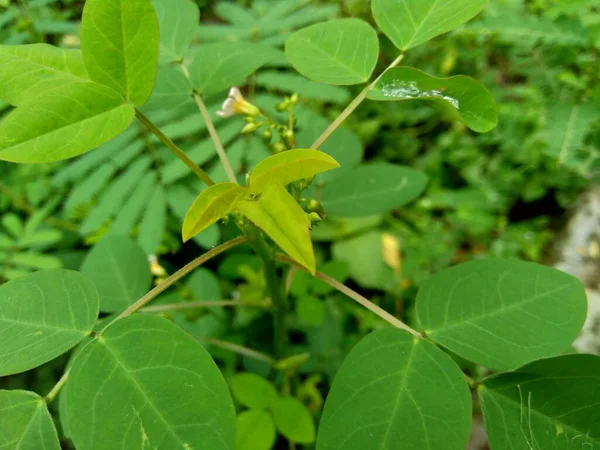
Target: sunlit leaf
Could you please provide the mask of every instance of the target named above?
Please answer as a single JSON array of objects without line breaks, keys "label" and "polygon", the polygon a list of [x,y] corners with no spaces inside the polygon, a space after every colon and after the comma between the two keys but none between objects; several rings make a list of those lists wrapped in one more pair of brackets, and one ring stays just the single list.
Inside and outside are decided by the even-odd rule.
[{"label": "sunlit leaf", "polygon": [[295,443],[310,444],[314,442],[316,432],[313,418],[307,407],[299,400],[293,397],[282,397],[277,399],[272,409],[273,417],[276,427],[287,439]]},{"label": "sunlit leaf", "polygon": [[387,70],[378,81],[374,89],[369,92],[368,99],[382,101],[400,101],[423,100],[435,103],[463,122],[470,128],[478,132],[487,132],[494,128],[498,121],[496,104],[492,95],[481,82],[466,76],[461,75],[448,78],[439,78],[431,76],[421,71],[408,67],[398,67]]},{"label": "sunlit leaf", "polygon": [[97,243],[86,257],[80,270],[97,286],[100,300],[100,310],[104,312],[121,312],[132,304],[150,289],[152,277],[146,255],[138,245],[125,237],[117,236],[107,236]]},{"label": "sunlit leaf", "polygon": [[213,224],[234,210],[238,202],[248,191],[236,183],[228,182],[222,182],[205,189],[196,199],[190,208],[184,220],[182,233],[184,241],[187,241]]},{"label": "sunlit leaf", "polygon": [[276,432],[274,423],[270,413],[264,410],[248,410],[239,414],[237,418],[237,439],[236,450],[268,450],[272,449],[276,439]]},{"label": "sunlit leaf", "polygon": [[36,394],[32,392],[17,390],[0,390],[0,431],[0,447],[4,450],[60,450],[60,445],[56,429],[44,400]]},{"label": "sunlit leaf", "polygon": [[278,184],[273,184],[261,194],[257,201],[248,200],[240,202],[237,207],[241,213],[262,230],[287,254],[310,271],[315,272],[315,259],[309,231],[309,220],[306,214],[285,188]]},{"label": "sunlit leaf", "polygon": [[361,341],[349,354],[336,376],[326,402],[319,430],[317,450],[346,450],[425,449],[464,450],[467,444],[471,426],[471,394],[461,371],[449,356],[429,342],[416,339],[404,331],[389,328],[374,332]]},{"label": "sunlit leaf", "polygon": [[105,331],[101,337],[86,345],[79,353],[73,362],[65,391],[67,400],[66,409],[70,432],[77,450],[100,450],[110,448],[137,449],[192,449],[235,450],[235,412],[227,386],[219,370],[209,355],[199,343],[168,320],[150,315],[137,315],[115,321]]},{"label": "sunlit leaf", "polygon": [[545,266],[514,260],[489,260],[471,262],[450,268],[436,274],[423,284],[417,298],[417,311],[419,320],[432,340],[469,360],[494,369],[511,369],[540,358],[558,355],[572,343],[584,324],[587,308],[587,303],[584,288],[580,281],[570,275]]},{"label": "sunlit leaf", "polygon": [[181,61],[186,54],[195,36],[198,26],[200,15],[198,7],[192,0],[153,0],[153,2],[159,22],[160,34],[160,62],[165,63]]},{"label": "sunlit leaf", "polygon": [[112,139],[126,129],[134,118],[134,108],[124,103],[120,95],[107,87],[93,83],[80,83],[65,86],[31,99],[17,108],[0,122],[0,160],[22,163],[45,163],[68,159],[93,149]]},{"label": "sunlit leaf", "polygon": [[456,28],[476,16],[487,4],[489,0],[372,0],[372,13],[378,26],[392,41],[399,49],[406,50]]},{"label": "sunlit leaf", "polygon": [[88,80],[88,76],[79,50],[58,48],[47,44],[32,44],[17,46],[0,46],[0,58],[3,62],[0,66],[0,97],[12,105],[18,105],[24,102],[28,98],[34,98],[50,90]]},{"label": "sunlit leaf", "polygon": [[154,9],[150,0],[87,0],[83,12],[81,28],[81,44],[84,62],[90,77],[95,81],[106,85],[126,96],[135,106],[144,104],[152,92],[156,76],[159,44],[159,27]]},{"label": "sunlit leaf", "polygon": [[265,409],[271,407],[277,398],[277,392],[273,384],[258,375],[251,373],[237,373],[231,379],[230,383],[232,394],[236,400],[245,406],[256,409]]},{"label": "sunlit leaf", "polygon": [[386,212],[403,206],[416,199],[424,190],[427,184],[427,177],[422,173],[412,168],[384,163],[372,163],[349,170],[339,177],[327,184],[323,190],[321,201],[328,215],[343,217],[356,217],[367,216]]},{"label": "sunlit leaf", "polygon": [[376,32],[368,23],[352,18],[336,19],[310,26],[296,32],[289,38],[286,44],[286,55],[296,70],[306,77],[319,82],[337,85],[351,85],[363,83],[369,80],[377,61],[379,49],[379,44]]},{"label": "sunlit leaf", "polygon": [[0,376],[23,372],[45,363],[57,357],[73,347],[92,331],[98,314],[98,295],[94,286],[87,278],[77,272],[58,269],[34,273],[25,277],[8,282],[0,287]]},{"label": "sunlit leaf", "polygon": [[237,85],[244,84],[246,78],[264,65],[280,57],[281,53],[268,45],[240,42],[221,42],[219,43],[202,45],[198,48],[196,56],[190,68],[192,84],[197,91],[203,94],[213,94]]},{"label": "sunlit leaf", "polygon": [[317,174],[341,167],[331,156],[326,153],[314,150],[296,149],[283,152],[269,157],[263,160],[252,170],[249,181],[249,186],[252,193],[257,193],[262,191],[270,184],[277,183],[285,186],[292,182],[307,178],[311,178]]},{"label": "sunlit leaf", "polygon": [[600,357],[593,355],[567,355],[535,362],[519,369],[515,372],[493,377],[485,381],[478,390],[482,405],[487,433],[492,450],[527,449],[570,449],[576,444],[577,448],[595,450],[600,448],[600,391],[596,388],[600,382]]}]

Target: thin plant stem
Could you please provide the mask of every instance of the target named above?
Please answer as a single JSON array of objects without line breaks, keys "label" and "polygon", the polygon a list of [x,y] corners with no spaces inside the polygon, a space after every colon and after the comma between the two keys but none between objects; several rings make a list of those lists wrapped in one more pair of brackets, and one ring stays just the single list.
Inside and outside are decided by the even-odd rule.
[{"label": "thin plant stem", "polygon": [[261,308],[265,308],[269,305],[266,301],[260,302],[259,301],[253,302],[247,302],[232,300],[220,300],[218,301],[207,301],[187,302],[172,304],[160,305],[145,307],[140,310],[140,312],[149,313],[154,313],[180,310],[199,309],[213,307],[242,307]]},{"label": "thin plant stem", "polygon": [[118,316],[116,320],[129,316],[142,308],[156,297],[178,281],[211,259],[230,249],[247,242],[248,240],[245,236],[241,236],[218,246],[205,253],[201,256],[197,258],[169,277],[137,301]]},{"label": "thin plant stem", "polygon": [[136,108],[135,113],[137,118],[151,131],[183,162],[201,179],[209,186],[215,185],[215,183],[204,170],[203,170],[196,164],[172,141],[140,111]]},{"label": "thin plant stem", "polygon": [[215,339],[207,339],[206,342],[216,347],[228,350],[241,355],[261,361],[265,362],[272,366],[277,361],[268,355],[252,349],[228,342]]},{"label": "thin plant stem", "polygon": [[47,404],[49,404],[54,400],[66,383],[68,379],[69,373],[70,370],[68,370],[64,372],[62,376],[57,383],[52,389],[45,397],[44,399]]},{"label": "thin plant stem", "polygon": [[[223,145],[215,127],[209,112],[202,98],[195,90],[193,93],[193,97],[205,122],[211,138],[214,144],[215,148],[229,180],[234,183],[238,183],[231,164],[228,158]],[[183,62],[180,66],[185,77],[190,81],[190,74]]]},{"label": "thin plant stem", "polygon": [[[325,274],[317,271],[314,276],[323,281],[377,315],[385,321],[398,328],[406,331],[418,338],[422,338],[423,335],[378,306],[373,303],[366,298],[350,288]],[[277,254],[276,258],[280,261],[306,271],[305,269],[288,256],[281,254]]]},{"label": "thin plant stem", "polygon": [[372,90],[383,74],[386,71],[400,64],[404,58],[405,53],[401,53],[374,81],[366,86],[358,95],[323,133],[313,144],[310,148],[316,150],[320,148],[321,146],[342,123],[347,119],[366,98],[368,94],[368,92]]}]

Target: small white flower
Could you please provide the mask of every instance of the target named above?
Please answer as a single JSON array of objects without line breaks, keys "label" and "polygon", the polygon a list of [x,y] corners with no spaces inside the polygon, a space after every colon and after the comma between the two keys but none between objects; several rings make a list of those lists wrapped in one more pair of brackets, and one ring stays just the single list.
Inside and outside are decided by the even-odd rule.
[{"label": "small white flower", "polygon": [[241,92],[237,87],[232,87],[229,92],[228,97],[223,104],[221,110],[217,112],[217,115],[222,118],[227,118],[237,114],[245,114],[254,116],[259,114],[260,112],[258,108],[245,100]]}]

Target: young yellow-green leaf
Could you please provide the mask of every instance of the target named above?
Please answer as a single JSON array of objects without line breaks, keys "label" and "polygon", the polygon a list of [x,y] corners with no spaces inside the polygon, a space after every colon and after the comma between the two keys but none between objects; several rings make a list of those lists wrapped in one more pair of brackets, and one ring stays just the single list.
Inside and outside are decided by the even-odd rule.
[{"label": "young yellow-green leaf", "polygon": [[241,42],[219,42],[221,43],[207,44],[199,47],[195,58],[189,69],[193,87],[200,93],[208,95],[217,93],[236,85],[243,84],[246,78],[264,65],[280,57],[281,52],[267,45]]},{"label": "young yellow-green leaf", "polygon": [[35,273],[6,283],[0,287],[0,376],[10,375],[32,369],[57,357],[73,347],[92,331],[98,315],[98,294],[92,282],[78,272],[57,269]]},{"label": "young yellow-green leaf", "polygon": [[315,428],[314,421],[310,412],[306,406],[299,400],[293,397],[280,397],[275,403],[272,408],[273,417],[277,430],[289,440],[296,443],[307,444],[312,444],[315,440]]},{"label": "young yellow-green leaf", "polygon": [[28,98],[35,98],[51,90],[67,85],[83,82],[89,79],[79,50],[58,48],[47,44],[32,44],[17,46],[0,46],[0,58],[2,62],[0,66],[0,98],[17,107]]},{"label": "young yellow-green leaf", "polygon": [[428,181],[426,175],[412,168],[385,163],[375,163],[356,167],[346,172],[326,185],[322,192],[321,202],[327,213],[336,217],[361,217],[384,213],[403,206],[416,199],[424,191]]},{"label": "young yellow-green leaf", "polygon": [[416,69],[408,67],[398,67],[387,70],[378,81],[374,89],[368,93],[368,99],[382,101],[399,101],[424,100],[436,103],[453,116],[461,120],[471,129],[481,133],[490,131],[497,125],[498,117],[497,108],[493,97],[481,82],[466,76],[461,75],[448,78],[436,78]]},{"label": "young yellow-green leaf", "polygon": [[380,29],[386,34],[399,49],[406,50],[454,29],[476,16],[487,4],[489,0],[372,0],[372,12],[375,20]]},{"label": "young yellow-green leaf", "polygon": [[337,373],[326,402],[319,430],[316,450],[389,450],[394,449],[462,450],[466,448],[471,426],[472,402],[468,386],[460,369],[449,356],[429,342],[417,339],[405,332],[394,328],[388,328],[373,332],[359,343],[350,353]]},{"label": "young yellow-green leaf", "polygon": [[186,54],[195,36],[197,30],[200,17],[200,13],[197,4],[190,0],[153,0],[158,18],[160,31],[160,63],[168,63],[181,61]]},{"label": "young yellow-green leaf", "polygon": [[106,85],[122,94],[135,105],[143,105],[151,95],[155,80],[157,68],[159,47],[159,27],[154,9],[150,0],[87,0],[84,8],[81,27],[81,44],[84,61],[89,75],[93,80]]},{"label": "young yellow-green leaf", "polygon": [[248,200],[239,202],[237,206],[238,210],[258,227],[264,231],[282,250],[312,273],[316,271],[316,266],[312,243],[309,231],[309,220],[307,215],[284,187],[279,184],[273,184],[261,194],[258,201],[252,201]]},{"label": "young yellow-green leaf", "polygon": [[375,30],[366,22],[352,18],[345,18],[332,20],[307,27],[296,32],[287,40],[285,49],[286,55],[296,70],[306,77],[315,81],[336,85],[351,85],[363,83],[368,81],[375,67],[379,52],[379,42]]},{"label": "young yellow-green leaf", "polygon": [[18,390],[0,390],[0,437],[0,449],[5,450],[60,450],[60,444],[55,426],[46,404],[43,399],[33,392]]},{"label": "young yellow-green leaf", "polygon": [[203,347],[194,339],[170,321],[153,315],[135,315],[112,322],[100,338],[89,343],[78,353],[72,364],[68,381],[65,387],[67,422],[76,450],[135,449],[186,449],[235,450],[235,411],[227,386],[217,366]]},{"label": "young yellow-green leaf", "polygon": [[251,373],[238,373],[233,376],[230,381],[230,385],[232,393],[235,399],[246,407],[257,409],[265,409],[271,407],[277,398],[277,392],[273,384],[258,375]]},{"label": "young yellow-green leaf", "polygon": [[488,437],[492,450],[538,449],[600,449],[600,357],[593,355],[566,355],[535,362],[519,369],[515,372],[503,374],[486,380],[479,388],[479,392]]},{"label": "young yellow-green leaf", "polygon": [[31,98],[8,115],[0,124],[0,160],[21,163],[45,163],[68,159],[98,147],[124,131],[134,119],[134,108],[124,103],[122,97],[115,91],[99,84],[89,82],[62,86],[36,98]]},{"label": "young yellow-green leaf", "polygon": [[223,182],[214,185],[204,190],[196,199],[185,216],[182,234],[184,242],[186,242],[234,210],[238,202],[248,191],[236,183],[230,182]]},{"label": "young yellow-green leaf", "polygon": [[575,277],[546,266],[515,260],[486,260],[466,263],[441,271],[427,280],[422,286],[417,298],[417,309],[418,319],[432,340],[466,359],[490,368],[505,370],[513,369],[534,360],[557,355],[565,351],[581,330],[586,318],[587,302],[584,287]]},{"label": "young yellow-green leaf", "polygon": [[325,172],[341,166],[330,156],[326,153],[315,150],[298,149],[283,152],[269,157],[263,160],[252,170],[249,181],[249,186],[252,193],[257,193],[262,191],[270,184],[277,183],[285,186],[290,183],[296,181],[306,178],[310,178],[319,173]]},{"label": "young yellow-green leaf", "polygon": [[81,270],[96,286],[99,294],[100,310],[104,312],[120,312],[124,310],[146,293],[151,288],[152,277],[146,255],[138,244],[123,236],[109,236],[105,237],[95,245],[83,261]]},{"label": "young yellow-green leaf", "polygon": [[262,410],[248,410],[239,414],[237,418],[237,439],[236,450],[271,450],[276,440],[276,432],[272,417],[269,412]]}]

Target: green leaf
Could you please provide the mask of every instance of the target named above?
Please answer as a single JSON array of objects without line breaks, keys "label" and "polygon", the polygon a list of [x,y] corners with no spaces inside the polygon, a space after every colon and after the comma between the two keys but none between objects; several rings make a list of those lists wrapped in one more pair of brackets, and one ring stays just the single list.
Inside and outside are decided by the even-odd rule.
[{"label": "green leaf", "polygon": [[326,402],[319,430],[317,450],[346,450],[425,449],[464,450],[467,444],[471,426],[471,395],[462,373],[450,357],[429,342],[416,339],[407,333],[397,329],[387,328],[372,333],[360,342],[350,353],[337,373]]},{"label": "green leaf", "polygon": [[198,7],[192,0],[153,0],[159,24],[160,34],[160,63],[168,63],[181,61],[187,53],[197,31],[200,14]]},{"label": "green leaf", "polygon": [[137,315],[118,320],[109,325],[103,334],[82,349],[73,362],[68,383],[65,388],[67,420],[73,441],[78,450],[99,450],[109,448],[138,449],[192,449],[235,450],[235,412],[225,381],[210,356],[199,343],[168,320],[149,315]]},{"label": "green leaf", "polygon": [[124,310],[146,293],[151,287],[152,277],[146,255],[137,244],[124,237],[116,236],[107,236],[97,243],[85,258],[81,268],[82,273],[88,276],[94,283],[98,290],[100,301],[100,310],[104,312],[120,312]]},{"label": "green leaf", "polygon": [[98,295],[94,286],[87,278],[77,272],[59,269],[35,273],[0,286],[0,376],[10,375],[32,369],[57,357],[73,347],[92,331],[98,315]]},{"label": "green leaf", "polygon": [[280,433],[292,442],[303,444],[312,444],[315,440],[315,425],[311,414],[307,407],[298,399],[291,397],[282,397],[277,399],[272,408],[273,418],[276,426]]},{"label": "green leaf", "polygon": [[276,183],[285,186],[292,182],[307,178],[311,178],[317,174],[341,167],[331,156],[326,153],[314,150],[306,149],[296,149],[287,151],[268,157],[262,161],[252,170],[248,184],[252,193],[258,193],[262,191],[271,184]]},{"label": "green leaf", "polygon": [[19,105],[29,98],[35,98],[53,89],[81,82],[87,81],[88,77],[80,51],[59,48],[46,44],[33,44],[18,46],[0,46],[0,57],[2,61],[0,68],[0,97],[12,105]]},{"label": "green leaf", "polygon": [[490,368],[506,370],[514,368],[537,359],[556,355],[566,350],[582,328],[586,317],[587,303],[584,287],[579,280],[567,274],[545,266],[514,260],[488,260],[461,264],[438,273],[424,283],[417,296],[417,313],[420,322],[432,340],[466,359]]},{"label": "green leaf", "polygon": [[321,199],[322,204],[328,214],[337,217],[361,217],[383,213],[404,206],[419,197],[427,185],[427,177],[422,173],[412,168],[384,163],[372,163],[374,164],[363,165],[348,171],[325,186]]},{"label": "green leaf", "polygon": [[576,448],[596,450],[600,448],[600,393],[597,388],[600,378],[600,357],[593,355],[568,355],[537,361],[514,372],[490,378],[481,385],[478,392],[481,400],[487,432],[491,446],[495,450],[526,449],[563,449]]},{"label": "green leaf", "polygon": [[280,57],[280,52],[267,45],[239,42],[221,42],[219,43],[202,45],[198,48],[196,57],[190,67],[192,85],[198,92],[207,95],[214,94],[236,85],[244,84],[246,78],[264,65]]},{"label": "green leaf", "polygon": [[79,155],[95,148],[110,140],[125,130],[133,120],[134,110],[131,106],[124,103],[120,95],[108,88],[94,83],[80,83],[65,86],[30,100],[13,111],[0,124],[0,160],[21,163],[43,163],[59,161]]},{"label": "green leaf", "polygon": [[155,80],[157,69],[159,42],[159,29],[156,15],[150,0],[87,0],[84,8],[81,27],[81,44],[84,62],[90,77],[95,81],[110,87],[122,94],[135,105],[143,105],[151,95]]},{"label": "green leaf", "polygon": [[368,99],[382,101],[399,101],[424,100],[435,103],[453,116],[464,122],[470,129],[481,133],[490,131],[497,125],[498,117],[497,108],[493,97],[481,82],[466,76],[461,75],[448,78],[439,78],[431,76],[421,71],[408,67],[398,67],[387,70],[377,82],[375,88],[368,93]]},{"label": "green leaf", "polygon": [[234,210],[237,204],[248,191],[236,183],[230,182],[222,182],[214,185],[204,190],[196,199],[190,208],[184,219],[182,235],[184,242],[186,242]]},{"label": "green leaf", "polygon": [[56,429],[44,400],[36,394],[32,392],[17,390],[10,391],[6,390],[0,390],[0,428],[3,432],[0,436],[0,447],[4,450],[60,450],[60,445]]},{"label": "green leaf", "polygon": [[148,102],[144,107],[144,111],[165,110],[172,109],[174,110],[183,105],[191,100],[192,90],[188,80],[185,77],[180,67],[174,66],[160,66],[158,69],[156,83],[151,97]]},{"label": "green leaf", "polygon": [[258,375],[251,373],[237,373],[231,378],[230,383],[232,393],[235,399],[243,405],[255,409],[266,409],[271,407],[277,398],[277,392],[273,384]]},{"label": "green leaf", "polygon": [[473,18],[487,6],[488,0],[373,0],[372,5],[372,11],[375,21],[379,27],[392,41],[398,48],[404,51],[454,29]]},{"label": "green leaf", "polygon": [[156,254],[163,240],[163,236],[165,232],[167,224],[167,213],[166,194],[162,185],[158,184],[152,191],[152,196],[150,199],[150,203],[145,211],[139,228],[138,243],[142,250],[148,255]]},{"label": "green leaf", "polygon": [[582,149],[586,136],[591,130],[593,124],[600,115],[596,106],[592,103],[578,104],[574,104],[556,103],[550,110],[547,131],[547,147],[544,151],[545,154],[557,160],[559,164],[568,166],[577,162],[577,154]]},{"label": "green leaf", "polygon": [[270,414],[266,411],[260,410],[248,410],[239,414],[237,418],[237,441],[236,450],[268,450],[272,449],[276,439],[276,432],[274,424]]},{"label": "green leaf", "polygon": [[248,200],[238,203],[237,207],[239,211],[258,227],[264,231],[282,250],[312,273],[316,271],[316,264],[309,229],[310,224],[307,215],[285,188],[278,184],[273,184],[260,195],[260,199],[256,201]]},{"label": "green leaf", "polygon": [[297,71],[311,80],[336,85],[351,85],[364,83],[368,81],[375,67],[379,52],[379,44],[376,32],[369,24],[360,20],[351,18],[335,19],[322,23],[310,26],[296,32],[287,40],[285,51],[287,57]]},{"label": "green leaf", "polygon": [[324,322],[325,316],[325,305],[323,301],[315,297],[307,295],[302,295],[296,301],[296,310],[298,317],[303,324],[310,326],[319,326]]}]

